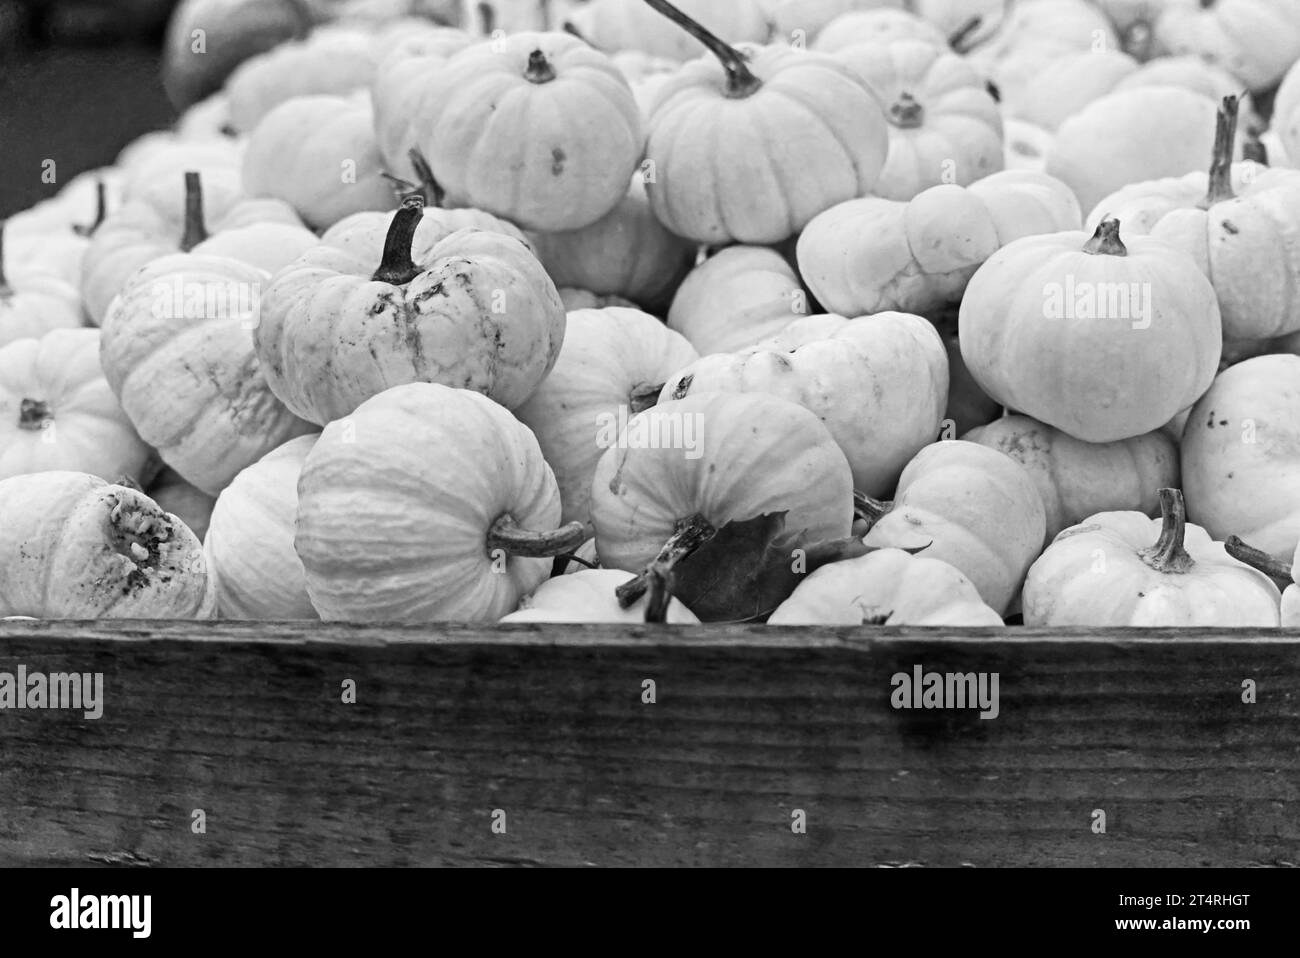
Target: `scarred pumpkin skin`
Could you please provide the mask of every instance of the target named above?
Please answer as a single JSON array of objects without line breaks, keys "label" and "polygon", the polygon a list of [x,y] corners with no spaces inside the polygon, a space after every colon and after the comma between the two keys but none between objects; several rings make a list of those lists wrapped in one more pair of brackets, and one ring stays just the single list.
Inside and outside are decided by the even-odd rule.
[{"label": "scarred pumpkin skin", "polygon": [[554,368],[529,399],[516,410],[516,416],[536,434],[544,456],[554,470],[563,503],[563,521],[588,521],[592,476],[604,451],[602,425],[618,424],[621,409],[625,420],[658,401],[661,384],[674,372],[697,359],[697,353],[686,340],[652,316],[631,308],[582,309],[568,313],[564,341]]},{"label": "scarred pumpkin skin", "polygon": [[934,326],[922,317],[901,313],[884,313],[850,320],[837,316],[814,316],[798,320],[772,338],[740,352],[708,355],[674,373],[666,382],[660,401],[709,392],[763,392],[795,402],[814,412],[827,427],[851,465],[855,489],[872,496],[889,495],[908,461],[935,438],[947,405],[948,367],[944,346]]},{"label": "scarred pumpkin skin", "polygon": [[1159,430],[1119,442],[1097,444],[1084,442],[1026,416],[1010,415],[968,432],[963,439],[996,449],[1021,464],[1030,474],[1043,500],[1047,516],[1045,546],[1061,531],[1099,512],[1131,510],[1151,515],[1159,512],[1158,489],[1179,484],[1179,459],[1176,443]]},{"label": "scarred pumpkin skin", "polygon": [[416,146],[424,153],[451,206],[472,206],[499,215],[526,229],[556,231],[584,228],[604,216],[620,202],[641,159],[644,143],[641,112],[625,79],[609,58],[568,34],[521,32],[470,47],[455,55],[427,79],[423,96],[424,112],[415,120]]},{"label": "scarred pumpkin skin", "polygon": [[217,494],[238,472],[290,438],[313,430],[311,425],[295,417],[273,394],[262,374],[253,343],[261,296],[270,279],[267,273],[232,259],[175,254],[158,258],[135,274],[109,311],[102,330],[100,359],[107,379],[138,432],[184,478],[211,496]]},{"label": "scarred pumpkin skin", "polygon": [[[633,574],[622,570],[602,569],[584,570],[549,579],[522,600],[519,609],[503,617],[501,623],[542,622],[573,623],[639,623],[645,620],[647,597],[643,596],[627,608],[622,608],[616,596],[617,587],[633,579]],[[671,624],[698,624],[698,618],[677,599],[670,599],[665,620]]]},{"label": "scarred pumpkin skin", "polygon": [[176,517],[164,513],[144,493],[84,473],[53,471],[0,479],[0,615],[58,619],[129,618],[207,619],[214,614],[214,593],[202,559],[199,541]]},{"label": "scarred pumpkin skin", "polygon": [[220,618],[275,620],[319,618],[308,596],[301,562],[294,548],[295,524],[298,505],[298,482],[304,461],[317,440],[317,435],[303,435],[283,444],[240,472],[216,499],[203,547],[216,592]]},{"label": "scarred pumpkin skin", "polygon": [[694,268],[678,288],[667,316],[667,325],[685,337],[701,355],[741,349],[777,333],[793,320],[810,312],[808,300],[796,273],[778,252],[764,247],[735,246],[723,249]]},{"label": "scarred pumpkin skin", "polygon": [[1100,627],[1270,627],[1278,624],[1280,595],[1276,586],[1263,574],[1227,556],[1222,542],[1214,541],[1203,528],[1169,517],[1165,499],[1177,490],[1163,490],[1161,498],[1167,517],[1153,520],[1141,512],[1102,512],[1061,532],[1029,571],[1023,594],[1024,624],[1033,627],[1083,626]]},{"label": "scarred pumpkin skin", "polygon": [[1222,346],[1221,322],[1213,289],[1188,255],[1152,237],[1121,237],[1118,221],[1108,220],[1092,235],[1072,231],[1022,239],[1001,249],[978,270],[966,290],[959,312],[959,341],[966,364],[985,393],[1005,406],[1035,418],[1086,442],[1114,442],[1157,430],[1202,395],[1213,380]]},{"label": "scarred pumpkin skin", "polygon": [[1006,611],[1042,546],[1046,524],[1045,508],[1031,476],[1022,466],[1001,452],[970,442],[951,440],[929,444],[903,469],[892,506],[872,527],[863,540],[869,546],[908,549],[926,547],[922,555],[947,562],[969,577],[986,603],[1000,614]]},{"label": "scarred pumpkin skin", "polygon": [[952,184],[930,187],[907,203],[871,197],[841,203],[815,218],[801,234],[796,247],[800,273],[819,302],[829,310],[849,317],[893,310],[924,313],[960,299],[968,281],[982,263],[1008,242],[1027,236],[1077,228],[1082,219],[1078,204],[1065,185],[1047,175],[1026,169],[996,173],[965,188]]},{"label": "scarred pumpkin skin", "polygon": [[947,562],[887,547],[852,559],[832,563],[813,571],[768,619],[768,625],[910,625],[915,626],[1002,627],[1003,617],[983,602],[973,582]]},{"label": "scarred pumpkin skin", "polygon": [[[766,394],[709,393],[661,403],[632,419],[621,447],[608,448],[597,465],[592,484],[591,515],[602,565],[639,573],[675,532],[677,521],[699,515],[715,528],[773,513],[786,512],[785,529],[802,533],[801,541],[809,543],[844,538],[850,533],[852,512],[852,476],[847,460],[817,416],[798,405]],[[665,431],[671,439],[676,429],[681,442],[663,442]]]},{"label": "scarred pumpkin skin", "polygon": [[505,516],[527,531],[554,530],[562,512],[558,489],[532,433],[500,406],[480,394],[436,384],[413,383],[388,390],[362,404],[348,419],[329,424],[307,457],[300,479],[295,547],[304,565],[309,596],[323,619],[367,622],[498,621],[550,575],[551,559],[518,557],[490,544],[491,529]]},{"label": "scarred pumpkin skin", "polygon": [[[410,228],[403,241],[407,267],[403,275],[378,278],[387,261],[359,256],[337,245],[322,244],[278,275],[268,289],[254,342],[271,388],[296,415],[322,425],[346,415],[369,398],[393,386],[416,381],[436,382],[479,391],[512,409],[528,398],[553,366],[564,338],[565,312],[554,285],[524,243],[504,235],[475,230],[457,231],[410,258]],[[419,209],[404,209],[393,218],[420,216]]]},{"label": "scarred pumpkin skin", "polygon": [[1181,460],[1188,515],[1217,539],[1235,534],[1259,549],[1280,559],[1289,557],[1300,539],[1300,355],[1282,354],[1254,357],[1224,370],[1197,403],[1187,421],[1182,438]]},{"label": "scarred pumpkin skin", "polygon": [[92,329],[54,330],[41,339],[22,339],[0,349],[0,478],[45,471],[72,471],[89,473],[111,481],[127,476],[142,482],[152,450],[142,441],[116,399],[99,365],[100,332]]}]

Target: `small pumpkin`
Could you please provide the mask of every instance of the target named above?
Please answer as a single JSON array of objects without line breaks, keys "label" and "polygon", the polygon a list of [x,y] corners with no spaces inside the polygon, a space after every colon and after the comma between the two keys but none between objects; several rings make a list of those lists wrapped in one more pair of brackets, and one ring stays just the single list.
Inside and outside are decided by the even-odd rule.
[{"label": "small pumpkin", "polygon": [[307,593],[302,563],[294,549],[295,523],[298,504],[298,482],[305,459],[317,440],[317,435],[303,435],[284,443],[241,471],[216,499],[203,547],[216,592],[218,613],[223,618],[275,620],[319,618]]},{"label": "small pumpkin", "polygon": [[[706,54],[706,47],[691,35],[674,28],[672,24],[659,17],[641,0],[592,0],[584,9],[576,10],[571,18],[586,39],[596,47],[607,52],[637,50],[651,55],[681,62],[695,59]],[[765,42],[769,32],[767,18],[758,0],[679,0],[678,7],[713,32],[733,42]]]},{"label": "small pumpkin", "polygon": [[81,299],[76,287],[57,275],[37,270],[25,270],[18,276],[6,263],[5,240],[5,224],[0,221],[0,347],[25,338],[38,338],[53,330],[80,327],[83,322]]},{"label": "small pumpkin", "polygon": [[1157,490],[1179,484],[1179,462],[1177,444],[1159,430],[1113,443],[1086,443],[1026,416],[1010,415],[969,432],[961,438],[996,449],[1022,465],[1032,477],[1046,508],[1045,546],[1061,531],[1099,512],[1131,510],[1151,515],[1159,511]]},{"label": "small pumpkin", "polygon": [[652,214],[640,174],[634,176],[627,196],[611,211],[593,224],[577,230],[553,233],[534,233],[531,238],[538,257],[557,286],[584,288],[598,295],[616,295],[637,303],[645,309],[660,313],[668,308],[679,285],[695,263],[696,246],[666,230]]},{"label": "small pumpkin", "polygon": [[863,541],[868,547],[912,549],[923,547],[926,558],[944,560],[973,581],[984,602],[999,613],[1005,612],[1015,597],[1030,566],[1041,550],[1046,526],[1045,509],[1032,477],[1020,464],[994,449],[963,440],[946,440],[926,446],[908,464],[899,478],[894,500],[873,523]]},{"label": "small pumpkin", "polygon": [[1272,556],[1245,543],[1238,536],[1229,536],[1224,544],[1226,552],[1233,558],[1265,574],[1275,581],[1284,583],[1280,605],[1280,627],[1293,629],[1300,626],[1300,545],[1289,562],[1280,561]]},{"label": "small pumpkin", "polygon": [[560,231],[585,228],[610,212],[624,197],[630,179],[641,160],[644,143],[641,112],[625,79],[609,58],[568,34],[523,32],[475,45],[459,52],[421,82],[423,111],[415,121],[416,142],[453,206],[475,206],[533,230]]},{"label": "small pumpkin", "polygon": [[185,139],[170,130],[145,134],[133,141],[119,153],[115,165],[121,176],[120,196],[115,206],[139,200],[162,209],[184,197],[177,188],[183,183],[183,174],[190,171],[197,172],[212,198],[205,201],[205,212],[215,219],[212,202],[223,196],[243,198],[239,170],[246,147],[246,140],[222,137],[197,141]]},{"label": "small pumpkin", "polygon": [[1045,174],[1021,170],[995,173],[964,188],[953,184],[931,187],[907,202],[870,197],[839,204],[812,220],[798,240],[797,255],[800,273],[819,303],[834,312],[849,317],[893,310],[923,314],[959,300],[974,272],[1003,245],[1027,236],[1077,228],[1082,216],[1068,187]]},{"label": "small pumpkin", "polygon": [[233,259],[177,254],[158,257],[133,276],[104,319],[100,358],[107,380],[142,438],[156,449],[167,464],[204,492],[215,496],[243,468],[292,437],[311,431],[312,426],[294,417],[273,394],[262,375],[253,342],[253,330],[259,320],[262,292],[270,278],[265,272]]},{"label": "small pumpkin", "polygon": [[225,229],[210,236],[193,247],[191,251],[196,255],[233,258],[273,275],[292,263],[320,242],[317,236],[303,225],[285,222],[266,221]]},{"label": "small pumpkin", "polygon": [[874,195],[897,200],[909,200],[927,188],[947,182],[965,186],[1003,168],[1003,125],[998,103],[987,89],[984,76],[963,58],[950,51],[923,40],[897,40],[892,42],[857,44],[839,50],[834,56],[859,75],[887,108],[889,145],[887,160],[870,192]]},{"label": "small pumpkin", "polygon": [[216,499],[186,481],[174,470],[164,467],[159,472],[147,489],[147,493],[162,510],[178,517],[194,534],[201,542],[206,535]]},{"label": "small pumpkin", "polygon": [[949,563],[893,548],[883,548],[859,557],[828,564],[811,573],[768,619],[768,625],[889,625],[970,627],[1003,626],[1002,616],[983,602],[973,582]]},{"label": "small pumpkin", "polygon": [[[542,622],[567,623],[637,623],[644,622],[649,599],[644,596],[626,608],[620,607],[615,589],[634,578],[633,574],[622,570],[590,569],[548,579],[522,600],[519,609],[503,617],[501,623]],[[679,600],[670,598],[665,621],[670,624],[697,625],[699,621]]]},{"label": "small pumpkin", "polygon": [[1190,517],[1217,538],[1235,535],[1279,559],[1289,557],[1300,537],[1300,355],[1280,354],[1254,357],[1223,370],[1192,410],[1182,435],[1181,466]]},{"label": "small pumpkin", "polygon": [[777,333],[794,319],[810,312],[808,298],[794,270],[778,252],[764,247],[735,246],[723,249],[694,268],[677,289],[667,316],[667,325],[685,337],[701,355],[744,348]]},{"label": "small pumpkin", "polygon": [[799,15],[787,2],[778,11],[778,27],[787,38],[796,35],[796,31],[805,36],[814,36],[809,48],[817,52],[836,53],[853,45],[901,40],[923,41],[941,49],[948,48],[948,38],[936,25],[914,13],[888,6],[880,6],[864,10],[852,10],[840,14],[818,29],[814,19],[811,23],[796,19]]},{"label": "small pumpkin", "polygon": [[139,491],[79,472],[51,471],[0,479],[0,569],[0,615],[56,619],[128,618],[147,619],[205,619],[214,616],[214,592],[201,558],[201,547],[192,532]]},{"label": "small pumpkin", "polygon": [[1005,7],[1005,15],[998,18],[992,10],[996,30],[983,35],[968,54],[975,62],[988,65],[1015,58],[1026,53],[1036,53],[1045,60],[1074,52],[1095,49],[1119,49],[1119,38],[1109,18],[1089,0],[1036,0],[1030,3],[1010,3],[1000,0],[996,5]]},{"label": "small pumpkin", "polygon": [[555,529],[561,513],[559,490],[532,433],[505,409],[478,393],[430,383],[413,383],[392,388],[364,402],[347,420],[330,423],[306,458],[300,478],[295,547],[305,569],[308,594],[323,619],[367,622],[496,621],[516,608],[522,596],[535,590],[551,573],[551,556],[570,552],[586,538],[581,523]]},{"label": "small pumpkin", "polygon": [[947,402],[948,372],[945,349],[934,326],[922,317],[901,313],[884,313],[850,320],[839,316],[814,316],[797,320],[774,337],[737,353],[708,355],[676,371],[664,385],[661,402],[707,392],[764,392],[795,402],[815,413],[844,452],[852,470],[855,489],[872,496],[889,495],[905,465],[937,435]]},{"label": "small pumpkin", "polygon": [[393,215],[380,260],[349,251],[346,236],[337,245],[321,244],[279,274],[267,291],[255,337],[257,353],[271,389],[297,415],[321,425],[347,415],[367,399],[391,387],[414,381],[440,382],[482,392],[511,409],[526,400],[554,365],[564,337],[565,313],[556,288],[524,243],[505,235],[476,230],[458,230],[423,250],[413,246],[417,226],[423,222],[421,202],[415,197]]},{"label": "small pumpkin", "polygon": [[1162,0],[1154,31],[1156,49],[1164,53],[1194,55],[1220,66],[1245,82],[1252,92],[1270,89],[1300,57],[1300,4],[1295,0]]},{"label": "small pumpkin", "polygon": [[124,475],[141,482],[153,452],[140,439],[106,381],[99,362],[100,332],[92,329],[56,329],[39,339],[20,339],[0,349],[0,479],[28,473],[52,471],[85,472],[113,481]]},{"label": "small pumpkin", "polygon": [[1160,490],[1161,518],[1153,520],[1141,512],[1103,512],[1063,531],[1029,570],[1023,593],[1024,623],[1031,627],[1226,627],[1277,626],[1279,619],[1280,592],[1267,576],[1234,559],[1203,528],[1187,523],[1181,491],[1168,488]]},{"label": "small pumpkin", "polygon": [[562,520],[588,522],[592,477],[604,449],[616,444],[623,428],[632,416],[656,404],[664,380],[697,358],[697,353],[685,339],[652,316],[634,309],[604,308],[568,312],[562,349],[554,367],[530,398],[516,409],[516,416],[536,434],[544,457],[554,470],[563,505]]},{"label": "small pumpkin", "polygon": [[251,132],[242,167],[244,187],[250,195],[280,199],[291,205],[311,228],[325,229],[350,213],[366,210],[387,210],[396,204],[374,136],[372,110],[366,95],[347,97],[315,95],[290,98],[269,111]]},{"label": "small pumpkin", "polygon": [[[80,286],[83,260],[92,236],[105,219],[108,205],[108,184],[101,178],[96,185],[96,211],[89,223],[51,221],[47,228],[41,229],[33,219],[24,223],[20,215],[0,223],[0,283],[3,276],[6,257],[10,271],[16,274],[30,272],[51,274],[74,286]],[[70,207],[75,201],[69,198],[60,202]],[[69,184],[58,196],[63,197],[73,185]]]},{"label": "small pumpkin", "polygon": [[1103,220],[1093,235],[1072,231],[1021,239],[996,252],[973,276],[960,306],[958,332],[963,358],[979,385],[992,399],[1088,443],[1114,442],[1152,432],[1198,399],[1213,381],[1222,345],[1221,321],[1212,286],[1188,255],[1153,237],[1121,238],[1118,220]]},{"label": "small pumpkin", "polygon": [[664,0],[645,1],[709,47],[713,57],[685,63],[661,88],[650,115],[646,156],[654,175],[646,184],[655,215],[672,233],[703,243],[774,244],[795,235],[821,211],[871,190],[884,167],[890,140],[881,103],[854,72],[830,55],[778,46],[759,47],[743,52],[728,45]]}]

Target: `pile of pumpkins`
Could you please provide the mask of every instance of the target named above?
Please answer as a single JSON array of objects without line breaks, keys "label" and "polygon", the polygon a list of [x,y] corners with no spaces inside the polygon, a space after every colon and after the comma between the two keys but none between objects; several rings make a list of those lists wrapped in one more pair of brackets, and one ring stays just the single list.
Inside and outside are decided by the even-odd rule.
[{"label": "pile of pumpkins", "polygon": [[181,117],[7,222],[0,233],[0,616],[317,619],[357,622],[624,622],[988,626],[1300,626],[1300,169],[1300,0],[609,0],[456,4],[363,0],[185,0],[174,17],[163,68]]}]

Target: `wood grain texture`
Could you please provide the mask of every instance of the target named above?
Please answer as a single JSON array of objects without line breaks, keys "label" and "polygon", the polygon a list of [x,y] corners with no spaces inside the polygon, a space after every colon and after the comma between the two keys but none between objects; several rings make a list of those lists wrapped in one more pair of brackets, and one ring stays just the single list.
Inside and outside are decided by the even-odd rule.
[{"label": "wood grain texture", "polygon": [[[718,626],[657,629],[589,626],[362,628],[318,624],[0,622],[0,670],[104,672],[106,709],[97,722],[64,711],[0,711],[0,865],[104,864],[135,865],[1289,865],[1300,859],[1300,635],[1259,632],[1048,633],[1025,629],[947,634],[927,629],[811,630]],[[974,711],[897,711],[890,707],[890,676],[919,663],[928,671],[998,671],[1001,715],[982,721]],[[357,681],[357,704],[340,702],[344,679]],[[1257,682],[1257,704],[1242,704],[1242,680]],[[806,811],[807,834],[791,833],[793,809]],[[207,834],[191,833],[191,811],[206,812]],[[644,679],[656,680],[657,703],[641,703]],[[1106,834],[1092,833],[1092,811],[1106,811]],[[506,834],[491,831],[493,809],[505,811]]]}]

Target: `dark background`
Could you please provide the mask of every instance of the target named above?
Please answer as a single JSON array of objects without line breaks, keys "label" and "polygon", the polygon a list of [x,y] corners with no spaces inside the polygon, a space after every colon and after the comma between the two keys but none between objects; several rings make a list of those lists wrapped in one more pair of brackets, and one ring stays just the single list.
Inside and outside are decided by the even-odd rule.
[{"label": "dark background", "polygon": [[[79,172],[111,162],[124,145],[143,133],[169,125],[177,117],[164,93],[159,74],[159,49],[165,25],[176,0],[0,0],[0,219],[53,195]],[[57,183],[42,183],[42,162],[55,160]]]}]

